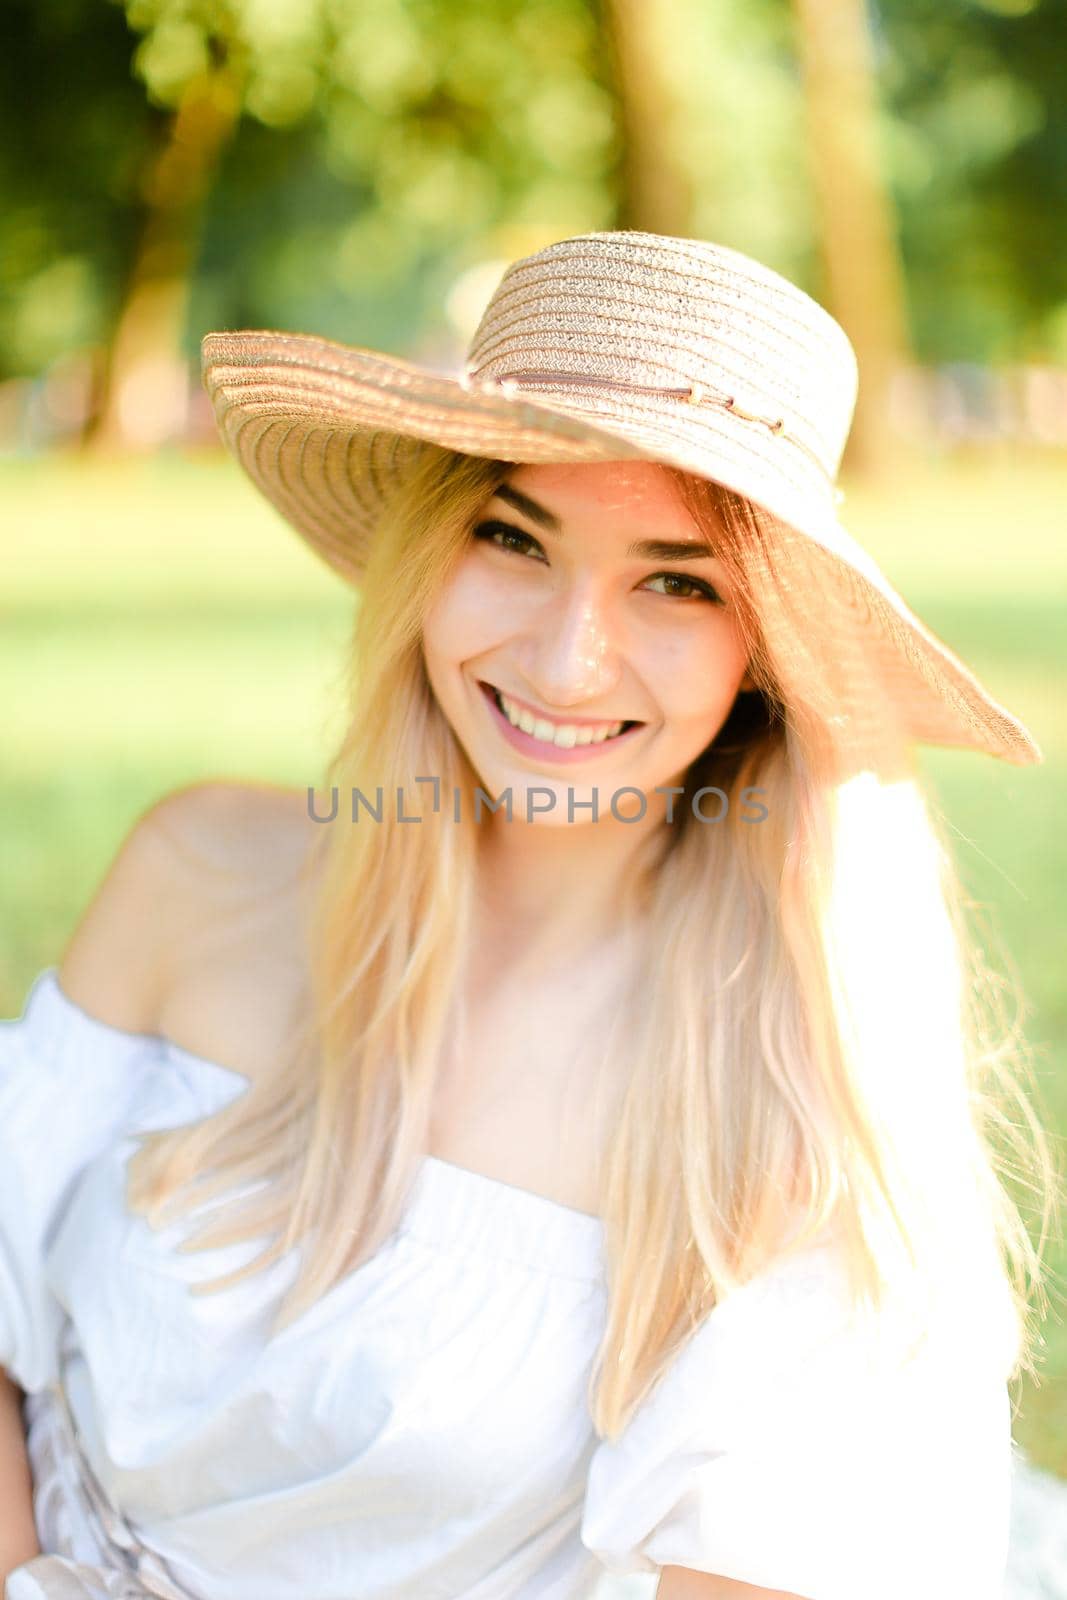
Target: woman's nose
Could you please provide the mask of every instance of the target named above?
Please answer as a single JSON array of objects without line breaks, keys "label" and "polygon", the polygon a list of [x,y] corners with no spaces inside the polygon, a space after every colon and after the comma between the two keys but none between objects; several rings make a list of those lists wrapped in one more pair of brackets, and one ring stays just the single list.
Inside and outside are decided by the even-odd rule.
[{"label": "woman's nose", "polygon": [[618,681],[621,668],[620,645],[604,607],[586,590],[581,594],[559,595],[539,616],[528,669],[531,686],[548,706],[577,709],[584,702],[611,691]]}]

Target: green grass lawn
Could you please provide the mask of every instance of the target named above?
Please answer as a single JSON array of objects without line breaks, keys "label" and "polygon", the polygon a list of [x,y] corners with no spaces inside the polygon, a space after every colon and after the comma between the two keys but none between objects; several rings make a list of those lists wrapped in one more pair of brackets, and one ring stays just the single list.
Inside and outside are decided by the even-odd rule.
[{"label": "green grass lawn", "polygon": [[[150,461],[87,462],[65,457],[0,463],[3,538],[0,586],[0,683],[3,689],[3,782],[0,788],[0,1016],[17,1016],[32,977],[57,958],[83,907],[137,813],[172,787],[207,777],[253,778],[290,785],[317,783],[341,722],[340,674],[356,598],[297,538],[226,458],[165,456]],[[1067,847],[1063,826],[1067,746],[1067,541],[1062,537],[1067,461],[1046,456],[1025,461],[988,455],[968,463],[923,467],[890,494],[848,485],[843,515],[925,621],[975,669],[990,691],[1028,724],[1047,754],[1044,766],[1024,769],[959,751],[923,750],[922,767],[952,831],[964,880],[990,919],[999,946],[990,955],[1017,968],[1025,995],[1040,1111],[1059,1143],[1067,1129],[1067,971],[1062,923],[1067,897]],[[1036,1461],[1067,1477],[1067,1245],[1056,1239],[1051,1247],[1053,1311],[1045,1323],[1044,1377],[1025,1389],[1015,1435]]]}]

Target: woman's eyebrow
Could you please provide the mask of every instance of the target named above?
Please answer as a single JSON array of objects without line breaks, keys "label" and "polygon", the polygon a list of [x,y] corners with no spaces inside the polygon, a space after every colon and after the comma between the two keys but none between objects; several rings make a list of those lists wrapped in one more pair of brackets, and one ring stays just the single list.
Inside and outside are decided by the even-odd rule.
[{"label": "woman's eyebrow", "polygon": [[552,532],[558,534],[562,534],[562,522],[556,515],[531,498],[509,485],[505,484],[496,489],[495,496],[510,504],[532,521]]},{"label": "woman's eyebrow", "polygon": [[626,551],[629,556],[656,561],[674,561],[713,560],[717,558],[713,547],[702,541],[683,541],[646,540],[633,542]]},{"label": "woman's eyebrow", "polygon": [[[715,559],[714,549],[707,543],[700,541],[671,541],[652,539],[633,542],[628,548],[627,556],[651,560],[681,561]],[[562,523],[556,515],[533,499],[505,483],[495,491],[495,496],[503,500],[535,523],[556,535],[562,535]]]}]

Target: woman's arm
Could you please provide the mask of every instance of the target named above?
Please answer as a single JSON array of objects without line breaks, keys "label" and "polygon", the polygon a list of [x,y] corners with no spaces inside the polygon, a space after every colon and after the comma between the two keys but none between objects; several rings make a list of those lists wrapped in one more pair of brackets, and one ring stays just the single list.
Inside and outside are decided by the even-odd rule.
[{"label": "woman's arm", "polygon": [[[162,957],[173,946],[180,931],[180,914],[187,898],[180,892],[190,872],[181,852],[199,811],[218,791],[219,786],[206,784],[179,791],[156,802],[133,825],[82,916],[57,966],[64,997],[111,1026],[135,1033],[155,1028],[155,1000],[163,979]],[[0,1365],[0,1597],[9,1573],[41,1554],[33,1511],[33,1485],[21,1409],[23,1392],[9,1372]]]},{"label": "woman's arm", "polygon": [[4,1369],[0,1368],[0,1593],[3,1593],[3,1582],[11,1571],[40,1553],[33,1511],[33,1487],[21,1410],[22,1391]]},{"label": "woman's arm", "polygon": [[656,1590],[656,1600],[801,1600],[797,1596],[781,1591],[771,1591],[736,1580],[719,1577],[676,1566],[661,1568],[661,1578]]}]

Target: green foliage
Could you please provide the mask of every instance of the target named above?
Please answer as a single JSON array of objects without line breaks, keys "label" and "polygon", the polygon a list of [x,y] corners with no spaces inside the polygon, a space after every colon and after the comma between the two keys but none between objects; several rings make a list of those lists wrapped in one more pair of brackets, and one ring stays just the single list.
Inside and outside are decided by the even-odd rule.
[{"label": "green foliage", "polygon": [[[208,83],[232,95],[240,114],[212,172],[206,206],[189,209],[194,264],[185,344],[191,361],[208,327],[275,324],[411,351],[440,350],[453,338],[446,298],[466,267],[509,258],[567,233],[615,225],[619,200],[619,118],[604,45],[605,0],[7,0],[0,77],[0,377],[37,372],[68,352],[109,343],[149,216],[150,174],[186,98]],[[915,347],[922,360],[1067,360],[1067,33],[1059,0],[879,0],[870,9],[881,103],[881,146],[899,219]],[[674,92],[668,139],[693,186],[692,232],[753,252],[818,293],[823,287],[793,10],[786,0],[658,0],[664,17],[654,67]]]},{"label": "green foliage", "polygon": [[952,0],[879,0],[882,18],[880,77],[887,106],[885,147],[895,194],[909,282],[915,343],[926,359],[1067,361],[1067,98],[1067,17],[1061,0]]},{"label": "green foliage", "polygon": [[676,106],[671,128],[672,147],[693,185],[692,234],[745,250],[817,292],[818,282],[803,105],[793,31],[792,9],[784,0],[747,0],[743,3],[708,5],[705,0],[673,0],[674,26],[662,37],[660,65],[673,89]]},{"label": "green foliage", "polygon": [[452,0],[235,0],[215,7],[175,0],[128,0],[129,23],[143,35],[134,62],[153,100],[173,105],[207,68],[232,76],[245,116],[222,161],[205,220],[186,343],[192,358],[202,333],[212,327],[272,321],[348,339],[411,345],[424,327],[430,336],[447,333],[441,302],[459,270],[486,257],[512,254],[569,232],[611,224],[610,172],[616,157],[613,104],[601,77],[596,20],[582,0],[486,0],[463,6]]},{"label": "green foliage", "polygon": [[70,350],[107,341],[140,225],[139,152],[158,137],[164,118],[146,105],[142,88],[130,78],[129,64],[133,43],[121,12],[97,0],[6,0],[3,11],[5,47],[0,53],[0,365],[0,375],[37,372]]}]

